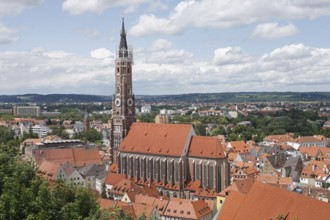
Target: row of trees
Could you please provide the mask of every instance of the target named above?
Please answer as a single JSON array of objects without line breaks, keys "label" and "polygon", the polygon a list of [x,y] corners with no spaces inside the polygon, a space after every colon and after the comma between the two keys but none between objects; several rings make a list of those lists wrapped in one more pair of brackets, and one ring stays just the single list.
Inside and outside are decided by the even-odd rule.
[{"label": "row of trees", "polygon": [[[14,145],[10,146],[11,141],[15,140],[13,135],[9,135],[6,139],[1,138],[0,147],[0,219],[12,220],[21,219],[106,219],[105,213],[102,213],[96,200],[96,196],[88,189],[71,187],[64,184],[60,181],[51,186],[49,186],[47,181],[41,178],[37,175],[32,165],[18,159],[19,154],[18,149],[18,145]],[[0,135],[6,130],[1,128]]]},{"label": "row of trees", "polygon": [[[62,181],[59,180],[50,185],[46,180],[37,175],[36,171],[32,165],[24,161],[19,160],[19,144],[23,139],[18,140],[14,138],[14,133],[5,127],[0,126],[0,220],[32,219],[39,220],[69,220],[110,219],[120,220],[124,219],[128,220],[133,219],[119,208],[106,210],[101,210],[97,200],[96,194],[89,189],[67,185]],[[144,213],[137,219],[144,220],[147,218]]]},{"label": "row of trees", "polygon": [[[292,109],[267,115],[260,113],[252,113],[247,116],[239,115],[239,117],[235,119],[235,118],[228,119],[221,116],[210,116],[188,115],[175,115],[171,117],[171,123],[189,123],[193,124],[196,134],[204,136],[209,135],[215,136],[216,135],[225,135],[230,141],[235,140],[250,140],[261,141],[266,136],[276,134],[294,133],[296,136],[301,135],[308,135],[321,134],[330,137],[330,130],[322,130],[322,124],[326,119],[318,116],[317,112],[308,111],[304,111],[296,109]],[[139,120],[143,122],[150,122],[155,113],[151,114],[146,114],[139,116]],[[237,124],[242,121],[247,121],[251,122],[251,126],[239,125]],[[209,131],[207,127],[212,127]]]}]

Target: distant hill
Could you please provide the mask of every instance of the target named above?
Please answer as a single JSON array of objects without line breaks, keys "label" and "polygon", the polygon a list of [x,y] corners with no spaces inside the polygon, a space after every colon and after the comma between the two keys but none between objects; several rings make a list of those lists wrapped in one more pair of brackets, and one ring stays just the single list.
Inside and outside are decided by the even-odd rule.
[{"label": "distant hill", "polygon": [[[136,99],[144,102],[183,103],[231,103],[252,102],[268,102],[291,101],[302,101],[306,102],[313,101],[330,101],[330,92],[300,92],[302,93],[294,92],[238,92],[236,93],[198,93],[174,95],[137,95]],[[34,102],[38,103],[71,102],[111,102],[112,96],[83,95],[81,94],[51,94],[47,95],[33,94],[26,94],[22,95],[0,95],[0,103],[23,103]]]}]

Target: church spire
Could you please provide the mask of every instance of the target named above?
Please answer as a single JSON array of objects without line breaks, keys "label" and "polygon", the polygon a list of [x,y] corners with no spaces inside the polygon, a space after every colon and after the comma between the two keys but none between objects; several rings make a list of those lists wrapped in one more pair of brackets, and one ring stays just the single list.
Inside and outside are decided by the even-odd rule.
[{"label": "church spire", "polygon": [[122,28],[120,36],[121,36],[120,40],[119,49],[119,57],[128,57],[128,49],[127,45],[126,34],[124,24],[124,18],[122,18]]}]

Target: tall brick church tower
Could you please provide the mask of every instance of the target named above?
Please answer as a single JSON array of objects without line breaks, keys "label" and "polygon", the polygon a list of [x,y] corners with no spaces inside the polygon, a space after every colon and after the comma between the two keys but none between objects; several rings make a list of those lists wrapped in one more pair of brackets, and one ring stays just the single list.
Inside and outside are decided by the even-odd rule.
[{"label": "tall brick church tower", "polygon": [[133,53],[132,49],[128,48],[126,38],[126,34],[124,24],[124,18],[122,21],[122,28],[120,36],[120,41],[119,48],[116,54],[115,65],[115,92],[112,99],[112,107],[111,130],[111,163],[117,163],[117,157],[118,149],[124,138],[127,134],[132,123],[136,121],[135,112],[135,102],[132,85],[132,75]]}]

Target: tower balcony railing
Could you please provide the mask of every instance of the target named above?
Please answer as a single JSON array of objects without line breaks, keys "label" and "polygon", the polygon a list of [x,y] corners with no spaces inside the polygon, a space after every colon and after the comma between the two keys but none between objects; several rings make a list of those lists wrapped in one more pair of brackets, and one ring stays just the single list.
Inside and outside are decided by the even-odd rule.
[{"label": "tower balcony railing", "polygon": [[116,57],[115,61],[118,62],[131,62],[132,64],[134,63],[133,54],[133,50],[132,48],[128,48],[128,49],[123,48],[121,49],[116,51]]}]

